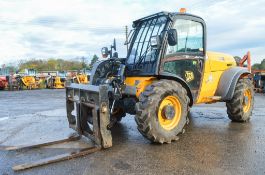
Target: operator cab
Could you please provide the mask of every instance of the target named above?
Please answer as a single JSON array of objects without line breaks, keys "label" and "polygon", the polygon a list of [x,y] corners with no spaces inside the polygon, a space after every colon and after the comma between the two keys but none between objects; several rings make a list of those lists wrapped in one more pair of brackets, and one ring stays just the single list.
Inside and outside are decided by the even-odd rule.
[{"label": "operator cab", "polygon": [[131,37],[129,40],[130,45],[126,61],[126,77],[134,76],[154,76],[158,78],[169,77],[175,77],[183,79],[191,89],[194,95],[196,96],[200,85],[202,75],[204,58],[205,58],[206,48],[206,25],[203,19],[197,16],[183,12],[183,8],[182,11],[177,13],[161,12],[142,18],[133,22],[133,29]]}]

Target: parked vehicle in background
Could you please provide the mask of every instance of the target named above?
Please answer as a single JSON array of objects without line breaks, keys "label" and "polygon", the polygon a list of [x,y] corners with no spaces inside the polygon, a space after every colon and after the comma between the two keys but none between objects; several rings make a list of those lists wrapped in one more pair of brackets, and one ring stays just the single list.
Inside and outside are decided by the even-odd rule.
[{"label": "parked vehicle in background", "polygon": [[0,68],[0,90],[3,90],[7,88],[8,84],[9,69],[5,68]]},{"label": "parked vehicle in background", "polygon": [[66,77],[67,72],[63,71],[58,71],[57,70],[56,75],[53,75],[49,73],[45,80],[46,88],[55,89],[61,89],[65,88],[67,78]]},{"label": "parked vehicle in background", "polygon": [[38,89],[40,86],[40,79],[36,77],[37,71],[34,69],[24,69],[26,70],[22,73],[20,73],[14,76],[16,80],[16,84],[18,87],[18,89],[30,89],[28,90],[34,89]]},{"label": "parked vehicle in background", "polygon": [[255,70],[254,72],[253,70],[254,80],[255,91],[259,93],[265,93],[265,70]]},{"label": "parked vehicle in background", "polygon": [[73,77],[72,81],[73,83],[82,84],[87,84],[89,83],[90,75],[90,71],[89,71],[85,69],[83,70],[75,76]]}]

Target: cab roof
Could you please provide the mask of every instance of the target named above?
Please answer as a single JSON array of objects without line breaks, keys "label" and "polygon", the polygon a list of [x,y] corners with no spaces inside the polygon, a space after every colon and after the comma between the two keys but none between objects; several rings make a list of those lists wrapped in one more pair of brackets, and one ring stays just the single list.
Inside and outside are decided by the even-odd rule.
[{"label": "cab roof", "polygon": [[187,16],[194,17],[198,18],[204,21],[203,18],[200,17],[189,13],[172,12],[171,12],[164,11],[160,12],[144,17],[134,21],[133,20],[133,24],[136,24],[142,21],[150,19],[155,18],[162,16],[168,16],[172,21],[174,17],[181,15]]}]

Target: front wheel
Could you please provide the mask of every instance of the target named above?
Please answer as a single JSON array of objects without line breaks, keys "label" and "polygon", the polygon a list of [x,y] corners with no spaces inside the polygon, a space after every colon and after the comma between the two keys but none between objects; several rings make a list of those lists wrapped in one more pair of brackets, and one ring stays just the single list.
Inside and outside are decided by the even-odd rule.
[{"label": "front wheel", "polygon": [[229,101],[226,102],[228,118],[229,117],[232,121],[237,122],[245,122],[249,121],[252,114],[253,109],[254,97],[254,87],[251,80],[247,79],[240,79],[237,83],[234,93],[233,98]]},{"label": "front wheel", "polygon": [[184,128],[187,122],[187,116],[189,105],[189,98],[185,89],[178,82],[167,80],[161,80],[148,86],[145,90],[140,96],[139,101],[136,105],[136,114],[135,119],[138,126],[138,129],[142,135],[148,139],[153,142],[164,143],[170,143],[170,142],[178,139],[178,134],[184,132]]}]

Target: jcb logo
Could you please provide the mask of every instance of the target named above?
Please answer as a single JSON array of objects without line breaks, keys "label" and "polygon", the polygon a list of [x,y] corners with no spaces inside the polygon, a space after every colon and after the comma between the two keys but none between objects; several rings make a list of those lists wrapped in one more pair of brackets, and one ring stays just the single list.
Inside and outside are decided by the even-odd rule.
[{"label": "jcb logo", "polygon": [[194,76],[193,72],[189,71],[185,71],[185,77],[187,82],[189,82],[193,80],[194,80]]}]

